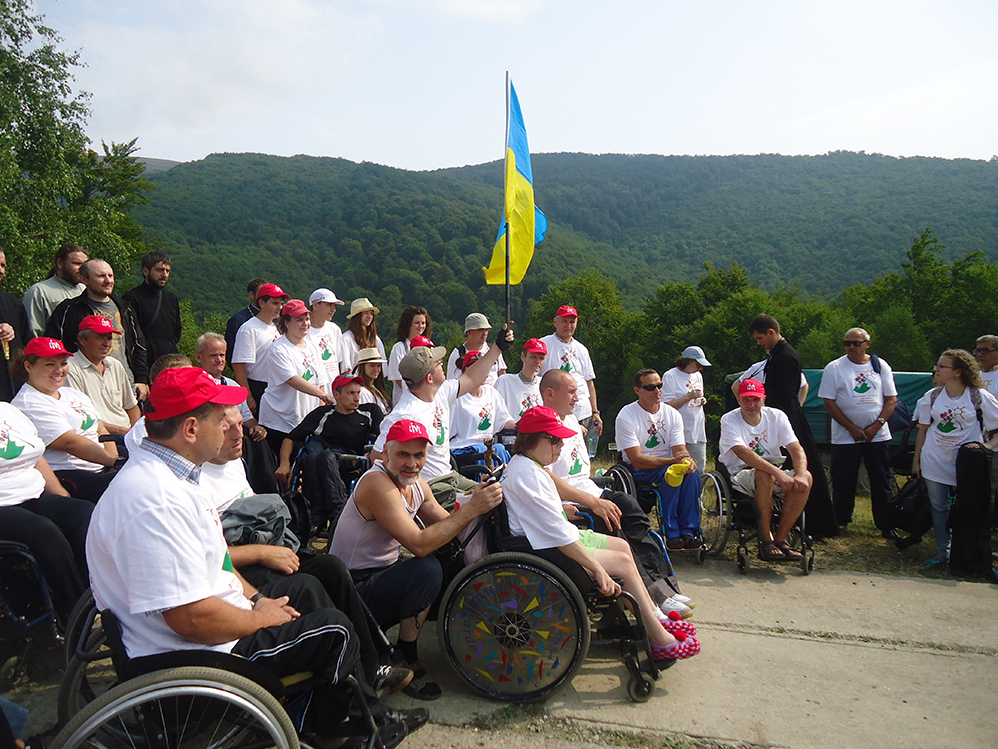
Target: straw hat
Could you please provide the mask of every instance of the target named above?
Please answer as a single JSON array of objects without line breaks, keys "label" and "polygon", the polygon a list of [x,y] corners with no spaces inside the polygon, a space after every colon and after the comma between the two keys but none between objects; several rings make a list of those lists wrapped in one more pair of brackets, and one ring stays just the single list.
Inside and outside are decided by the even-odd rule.
[{"label": "straw hat", "polygon": [[380,309],[373,305],[368,298],[360,298],[352,301],[350,311],[346,319],[350,319],[359,314],[368,310],[372,310],[376,314],[380,312]]}]

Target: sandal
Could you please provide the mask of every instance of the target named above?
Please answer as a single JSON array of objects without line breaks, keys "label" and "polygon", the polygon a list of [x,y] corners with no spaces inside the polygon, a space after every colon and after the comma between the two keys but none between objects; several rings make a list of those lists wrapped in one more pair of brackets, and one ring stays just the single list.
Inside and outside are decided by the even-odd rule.
[{"label": "sandal", "polygon": [[798,562],[804,560],[804,555],[799,551],[791,547],[787,541],[780,541],[775,543],[782,553],[786,561]]},{"label": "sandal", "polygon": [[442,689],[436,682],[429,680],[427,672],[416,664],[411,664],[410,667],[413,671],[413,679],[401,690],[407,695],[416,699],[427,701],[438,699],[442,694]]},{"label": "sandal", "polygon": [[777,562],[786,560],[787,558],[781,546],[776,541],[761,541],[759,545],[758,558],[763,561]]}]

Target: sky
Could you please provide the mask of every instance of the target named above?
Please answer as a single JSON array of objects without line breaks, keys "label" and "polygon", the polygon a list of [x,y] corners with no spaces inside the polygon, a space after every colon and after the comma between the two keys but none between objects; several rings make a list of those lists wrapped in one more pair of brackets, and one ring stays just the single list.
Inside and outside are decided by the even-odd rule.
[{"label": "sky", "polygon": [[506,71],[517,90],[532,153],[557,152],[652,154],[820,154],[841,149],[901,156],[988,159],[998,151],[998,4],[994,0],[813,2],[768,0],[309,0],[34,0],[35,8],[87,65],[76,71],[77,87],[92,94],[88,134],[94,142],[138,140],[141,156],[190,161],[219,151],[342,157],[414,170],[428,170],[498,160],[504,155]]}]

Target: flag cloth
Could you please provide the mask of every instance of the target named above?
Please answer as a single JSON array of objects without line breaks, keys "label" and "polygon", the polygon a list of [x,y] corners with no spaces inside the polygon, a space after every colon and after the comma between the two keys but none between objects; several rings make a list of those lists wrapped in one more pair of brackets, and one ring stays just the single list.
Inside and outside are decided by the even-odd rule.
[{"label": "flag cloth", "polygon": [[510,235],[510,284],[515,285],[521,282],[531,261],[535,244],[539,244],[545,237],[547,222],[545,215],[535,207],[532,180],[532,173],[526,131],[515,90],[510,83],[510,104],[505,165],[505,192],[504,213],[489,267],[485,269],[486,283],[492,285],[505,284],[506,234],[508,224]]}]

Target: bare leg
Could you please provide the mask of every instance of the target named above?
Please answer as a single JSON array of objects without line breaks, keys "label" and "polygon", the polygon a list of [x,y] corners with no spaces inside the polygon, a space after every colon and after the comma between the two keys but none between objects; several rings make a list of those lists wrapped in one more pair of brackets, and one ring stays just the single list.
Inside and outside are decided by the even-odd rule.
[{"label": "bare leg", "polygon": [[667,646],[675,642],[675,638],[664,629],[655,614],[656,607],[642,581],[634,561],[629,545],[622,539],[615,537],[607,537],[607,549],[598,549],[594,551],[594,557],[610,576],[623,578],[622,588],[637,599],[640,611],[636,612],[641,616],[648,633],[649,640],[656,645]]},{"label": "bare leg", "polygon": [[789,494],[783,501],[783,506],[774,540],[779,541],[786,541],[790,531],[801,515],[809,498],[810,484],[807,491]]}]

